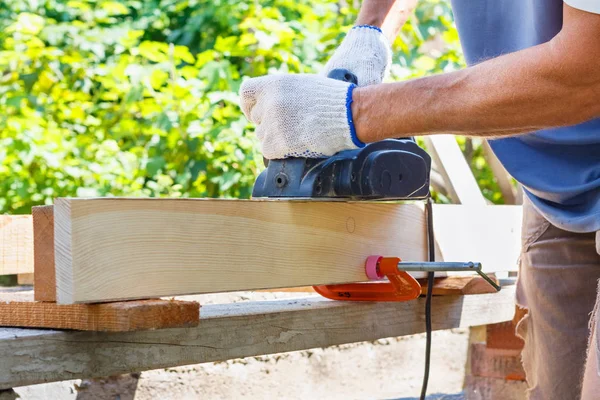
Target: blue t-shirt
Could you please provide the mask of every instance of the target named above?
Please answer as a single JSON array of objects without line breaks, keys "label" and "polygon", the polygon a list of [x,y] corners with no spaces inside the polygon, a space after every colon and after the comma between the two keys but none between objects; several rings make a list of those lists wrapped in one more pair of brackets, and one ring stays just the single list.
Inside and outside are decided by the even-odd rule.
[{"label": "blue t-shirt", "polygon": [[[563,229],[576,232],[591,232],[600,230],[600,118],[579,125],[539,131],[534,133],[489,141],[494,152],[512,176],[524,186],[525,192],[539,211],[554,225]],[[456,23],[467,63],[472,64],[549,41],[559,32],[562,26],[563,0],[452,0]],[[566,0],[574,7],[586,9],[571,3],[587,4],[598,9],[586,10],[600,13],[600,1],[578,0]]]}]

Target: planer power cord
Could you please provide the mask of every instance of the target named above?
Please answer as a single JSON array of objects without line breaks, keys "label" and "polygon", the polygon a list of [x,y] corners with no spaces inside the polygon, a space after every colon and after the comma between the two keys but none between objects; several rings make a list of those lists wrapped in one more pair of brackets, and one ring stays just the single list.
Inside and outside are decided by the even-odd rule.
[{"label": "planer power cord", "polygon": [[[428,280],[425,307],[426,333],[425,367],[420,400],[425,400],[429,378],[431,354],[432,332],[431,310],[431,306],[434,278],[434,272],[428,272],[427,276]],[[429,259],[429,262],[435,262],[435,245],[433,224],[432,201],[429,197],[426,204],[427,231]]]}]

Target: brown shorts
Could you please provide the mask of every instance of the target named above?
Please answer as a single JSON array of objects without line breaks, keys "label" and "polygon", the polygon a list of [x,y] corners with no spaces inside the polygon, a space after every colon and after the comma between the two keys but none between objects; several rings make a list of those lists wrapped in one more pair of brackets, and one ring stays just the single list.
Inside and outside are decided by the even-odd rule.
[{"label": "brown shorts", "polygon": [[522,358],[529,388],[529,398],[533,400],[595,400],[600,399],[600,337],[597,333],[599,327],[598,318],[600,303],[599,291],[600,271],[600,232],[584,234],[565,231],[552,225],[538,213],[529,201],[525,201],[522,234],[522,250],[516,296],[518,305],[529,310],[517,325],[517,334],[525,340]]}]

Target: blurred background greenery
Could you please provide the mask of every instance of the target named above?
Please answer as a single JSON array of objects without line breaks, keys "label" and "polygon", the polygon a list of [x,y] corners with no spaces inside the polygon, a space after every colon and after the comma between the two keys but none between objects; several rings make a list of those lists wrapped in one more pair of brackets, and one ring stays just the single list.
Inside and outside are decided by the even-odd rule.
[{"label": "blurred background greenery", "polygon": [[[0,213],[29,213],[32,205],[50,204],[53,198],[64,196],[249,197],[255,176],[263,166],[251,128],[239,110],[237,92],[242,79],[272,72],[318,72],[355,20],[359,3],[334,0],[135,0],[108,1],[6,0],[0,2]],[[423,0],[395,43],[392,79],[397,80],[454,70],[464,66],[449,3],[443,0]],[[496,203],[503,202],[477,142],[468,144],[468,156],[486,196]],[[465,149],[465,139],[458,140]]]}]

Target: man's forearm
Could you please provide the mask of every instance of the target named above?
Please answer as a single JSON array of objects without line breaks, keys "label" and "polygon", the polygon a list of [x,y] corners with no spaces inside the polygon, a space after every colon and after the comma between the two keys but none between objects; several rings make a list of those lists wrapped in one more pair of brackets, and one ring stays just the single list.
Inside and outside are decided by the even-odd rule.
[{"label": "man's forearm", "polygon": [[575,124],[600,116],[600,46],[593,43],[581,43],[590,40],[597,40],[598,32],[586,35],[584,30],[590,25],[578,26],[572,23],[551,42],[484,62],[476,66],[460,71],[411,81],[360,88],[354,91],[355,100],[352,107],[357,135],[365,143],[393,137],[447,133],[489,137],[508,136],[548,128]]},{"label": "man's forearm", "polygon": [[364,0],[355,25],[370,25],[380,27],[390,42],[392,44],[400,30],[415,8],[417,0]]}]

